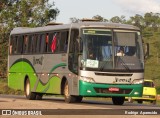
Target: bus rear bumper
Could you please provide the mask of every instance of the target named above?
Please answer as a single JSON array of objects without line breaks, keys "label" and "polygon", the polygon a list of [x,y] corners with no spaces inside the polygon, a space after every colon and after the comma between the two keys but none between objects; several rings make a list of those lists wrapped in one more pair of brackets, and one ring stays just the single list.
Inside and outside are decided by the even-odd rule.
[{"label": "bus rear bumper", "polygon": [[118,96],[135,97],[141,97],[142,95],[143,88],[142,84],[126,85],[118,84],[120,85],[114,84],[103,84],[91,83],[85,82],[81,80],[79,80],[79,95],[89,97],[107,97]]}]

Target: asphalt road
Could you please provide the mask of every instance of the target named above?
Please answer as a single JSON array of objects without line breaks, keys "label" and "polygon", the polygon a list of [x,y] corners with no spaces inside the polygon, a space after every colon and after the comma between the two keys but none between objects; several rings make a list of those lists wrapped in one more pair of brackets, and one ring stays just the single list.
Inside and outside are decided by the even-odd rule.
[{"label": "asphalt road", "polygon": [[[0,117],[7,117],[11,118],[15,117],[15,118],[19,117],[21,118],[23,114],[23,117],[37,117],[32,115],[43,115],[38,117],[42,117],[46,118],[47,117],[45,116],[50,117],[54,118],[52,116],[60,118],[62,117],[66,117],[71,118],[76,116],[76,118],[80,117],[87,118],[94,117],[92,116],[99,118],[111,116],[109,117],[113,118],[118,117],[120,116],[124,118],[132,117],[135,118],[135,117],[139,118],[143,117],[144,118],[148,117],[148,118],[152,116],[152,118],[160,118],[160,115],[155,115],[153,114],[160,113],[160,106],[153,105],[149,104],[143,104],[129,103],[125,102],[122,106],[117,105],[113,105],[111,101],[102,101],[88,100],[84,100],[80,103],[75,103],[69,104],[65,103],[63,98],[60,98],[52,96],[46,96],[41,100],[28,100],[24,97],[26,96],[8,95],[0,95]],[[12,116],[6,115],[6,113],[9,114],[8,112],[11,112]],[[140,114],[145,114],[144,116]],[[9,110],[10,111],[5,111],[5,110]],[[148,115],[147,116],[146,114],[150,114]]]}]

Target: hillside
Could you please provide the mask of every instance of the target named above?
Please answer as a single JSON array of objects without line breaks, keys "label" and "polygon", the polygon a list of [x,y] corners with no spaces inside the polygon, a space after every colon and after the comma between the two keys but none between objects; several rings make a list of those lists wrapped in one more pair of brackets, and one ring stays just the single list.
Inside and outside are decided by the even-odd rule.
[{"label": "hillside", "polygon": [[149,43],[150,47],[150,53],[149,57],[145,60],[145,79],[151,79],[155,81],[155,85],[157,89],[157,91],[160,95],[160,34],[158,33],[152,33],[151,32],[152,36],[146,36],[143,38],[145,43]]}]

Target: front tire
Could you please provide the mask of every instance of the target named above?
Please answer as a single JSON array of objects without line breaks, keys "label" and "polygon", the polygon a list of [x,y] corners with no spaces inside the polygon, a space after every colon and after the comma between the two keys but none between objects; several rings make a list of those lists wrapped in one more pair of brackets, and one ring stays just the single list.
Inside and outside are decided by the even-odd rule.
[{"label": "front tire", "polygon": [[68,81],[66,81],[64,88],[64,92],[65,102],[68,103],[72,103],[76,101],[75,97],[69,94],[69,88]]},{"label": "front tire", "polygon": [[80,103],[82,101],[83,97],[81,96],[74,96],[75,98],[75,102]]},{"label": "front tire", "polygon": [[125,100],[125,97],[112,97],[112,101],[114,105],[123,105]]},{"label": "front tire", "polygon": [[25,95],[27,99],[31,100],[35,100],[36,98],[36,93],[31,92],[30,82],[28,78],[25,82]]}]

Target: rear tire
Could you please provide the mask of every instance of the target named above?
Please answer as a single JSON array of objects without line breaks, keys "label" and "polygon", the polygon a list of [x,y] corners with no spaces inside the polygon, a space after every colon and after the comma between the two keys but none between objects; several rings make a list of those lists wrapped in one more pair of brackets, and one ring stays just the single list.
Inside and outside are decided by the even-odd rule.
[{"label": "rear tire", "polygon": [[39,93],[37,93],[36,96],[36,100],[42,100],[43,94]]},{"label": "rear tire", "polygon": [[76,98],[73,96],[69,94],[69,88],[68,81],[66,81],[65,84],[64,88],[64,92],[65,102],[68,103],[72,103],[76,101]]},{"label": "rear tire", "polygon": [[27,99],[31,100],[35,100],[36,98],[36,93],[31,92],[30,82],[28,78],[25,83],[25,95]]},{"label": "rear tire", "polygon": [[156,100],[150,102],[154,105],[156,105]]},{"label": "rear tire", "polygon": [[142,104],[144,102],[141,100],[136,101],[140,104]]},{"label": "rear tire", "polygon": [[125,97],[112,97],[112,101],[114,105],[123,105],[125,100]]}]

